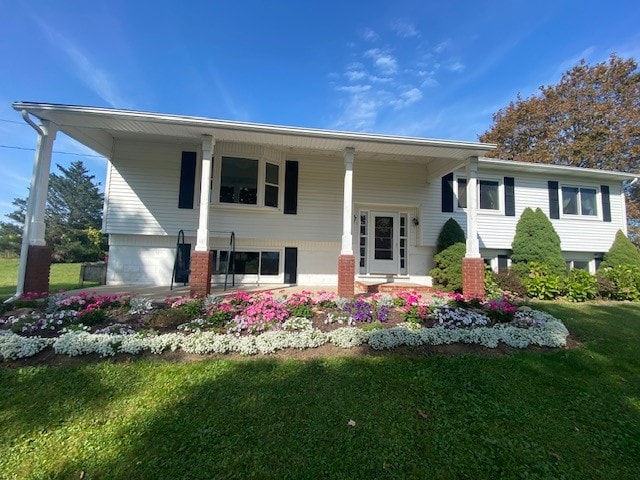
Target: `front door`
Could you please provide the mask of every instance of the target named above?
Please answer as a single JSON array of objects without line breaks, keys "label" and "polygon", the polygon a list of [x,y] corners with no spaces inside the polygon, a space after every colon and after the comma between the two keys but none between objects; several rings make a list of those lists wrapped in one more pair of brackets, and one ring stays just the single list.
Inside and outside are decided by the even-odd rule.
[{"label": "front door", "polygon": [[369,273],[374,274],[398,274],[398,234],[399,214],[386,212],[371,212],[371,216],[369,236],[369,250],[370,254],[369,265]]}]

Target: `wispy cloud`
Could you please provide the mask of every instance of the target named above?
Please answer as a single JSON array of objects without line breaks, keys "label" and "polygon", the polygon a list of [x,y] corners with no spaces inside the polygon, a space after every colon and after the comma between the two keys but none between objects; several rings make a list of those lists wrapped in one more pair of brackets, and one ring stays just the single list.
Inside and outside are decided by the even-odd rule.
[{"label": "wispy cloud", "polygon": [[122,95],[119,88],[109,74],[97,66],[87,53],[82,50],[79,46],[70,39],[41,20],[36,20],[53,48],[60,49],[71,63],[74,75],[92,91],[112,107],[122,108],[131,107],[132,103]]},{"label": "wispy cloud", "polygon": [[466,69],[465,65],[461,62],[456,60],[449,62],[445,67],[450,71],[455,72],[462,72]]},{"label": "wispy cloud", "polygon": [[378,48],[374,48],[366,51],[365,56],[371,59],[376,67],[382,74],[387,75],[391,75],[396,73],[398,68],[397,61],[394,56],[387,52],[385,52]]},{"label": "wispy cloud", "polygon": [[409,38],[418,37],[419,33],[415,26],[411,23],[406,21],[396,20],[398,21],[393,22],[391,26],[392,30],[400,37],[405,38]]},{"label": "wispy cloud", "polygon": [[397,110],[400,109],[405,108],[419,101],[423,98],[423,94],[419,89],[414,87],[407,90],[401,93],[399,97],[393,101],[394,108]]},{"label": "wispy cloud", "polygon": [[365,28],[361,33],[361,35],[362,39],[368,41],[373,42],[378,40],[379,36],[373,29],[369,28]]}]

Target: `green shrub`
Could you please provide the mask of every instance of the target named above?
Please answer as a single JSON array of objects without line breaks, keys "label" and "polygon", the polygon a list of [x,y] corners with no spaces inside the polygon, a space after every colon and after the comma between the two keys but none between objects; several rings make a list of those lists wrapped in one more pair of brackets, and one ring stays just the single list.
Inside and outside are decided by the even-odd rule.
[{"label": "green shrub", "polygon": [[504,293],[497,283],[496,279],[495,274],[488,264],[485,269],[484,288],[485,286],[485,296],[488,298],[494,298],[501,297]]},{"label": "green shrub", "polygon": [[188,318],[197,318],[203,316],[204,299],[199,298],[195,298],[176,308],[181,310],[185,313]]},{"label": "green shrub", "polygon": [[575,302],[582,302],[594,299],[597,293],[596,282],[596,278],[585,270],[573,269],[565,280],[563,289],[565,297],[569,300]]},{"label": "green shrub", "polygon": [[633,265],[618,265],[614,267],[606,267],[598,271],[599,276],[609,280],[616,286],[610,298],[617,300],[626,300],[635,301],[640,300],[640,267]]},{"label": "green shrub", "polygon": [[527,289],[523,283],[521,278],[518,273],[511,269],[495,274],[495,280],[499,288],[504,292],[516,297],[525,297],[527,293]]},{"label": "green shrub", "polygon": [[614,241],[609,251],[605,254],[602,262],[599,267],[599,269],[610,267],[615,267],[619,265],[631,265],[640,266],[640,251],[637,246],[633,244],[631,240],[620,230],[618,230]]},{"label": "green shrub", "polygon": [[443,226],[438,237],[436,245],[436,253],[440,253],[449,247],[457,243],[466,243],[465,233],[457,221],[450,217]]},{"label": "green shrub", "polygon": [[92,310],[86,310],[81,314],[79,322],[87,326],[92,326],[104,322],[106,319],[106,314],[104,310],[100,308]]},{"label": "green shrub", "polygon": [[519,219],[512,244],[512,268],[524,278],[530,271],[530,264],[534,262],[548,266],[551,274],[562,276],[566,273],[566,263],[562,256],[560,239],[551,222],[539,207],[534,211],[530,208],[526,208]]},{"label": "green shrub", "polygon": [[535,262],[529,263],[529,275],[525,282],[528,297],[544,300],[550,300],[559,296],[562,290],[562,277],[551,272],[551,270],[548,265]]},{"label": "green shrub", "polygon": [[434,256],[434,261],[436,265],[430,272],[434,282],[438,287],[452,291],[462,291],[462,261],[466,252],[466,247],[465,243],[456,243]]}]

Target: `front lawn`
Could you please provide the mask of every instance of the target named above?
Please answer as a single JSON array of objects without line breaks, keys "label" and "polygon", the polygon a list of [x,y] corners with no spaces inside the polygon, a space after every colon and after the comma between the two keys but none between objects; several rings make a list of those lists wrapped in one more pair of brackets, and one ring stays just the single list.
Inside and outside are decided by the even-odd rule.
[{"label": "front lawn", "polygon": [[121,363],[107,361],[62,367],[0,368],[0,478],[126,479],[167,478],[389,478],[490,479],[501,478],[636,479],[640,472],[640,305],[625,303],[560,304],[545,303],[537,306],[562,319],[581,344],[576,348],[546,352],[522,350],[499,355],[428,356],[396,355],[324,358],[307,361],[250,358],[242,360],[211,359],[190,363],[169,363],[153,359]]},{"label": "front lawn", "polygon": [[[50,279],[50,291],[69,290],[80,288],[79,278],[81,263],[59,264],[51,264]],[[18,270],[18,259],[0,258],[0,299],[5,299],[15,294],[16,290],[16,282]],[[85,282],[84,287],[87,288],[98,284],[94,282]]]}]

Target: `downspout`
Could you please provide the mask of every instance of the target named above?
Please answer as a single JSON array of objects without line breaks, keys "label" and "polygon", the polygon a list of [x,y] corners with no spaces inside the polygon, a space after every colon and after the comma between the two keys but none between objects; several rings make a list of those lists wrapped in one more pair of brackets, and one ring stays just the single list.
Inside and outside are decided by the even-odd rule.
[{"label": "downspout", "polygon": [[38,134],[37,147],[31,181],[23,230],[16,291],[15,295],[6,300],[4,303],[9,303],[19,299],[24,292],[24,287],[27,259],[29,246],[30,228],[33,217],[36,201],[36,197],[38,193],[36,188],[38,167],[40,159],[39,151],[42,147],[43,139],[49,133],[47,128],[42,125],[38,125],[29,117],[29,113],[25,110],[22,110],[22,117]]}]

